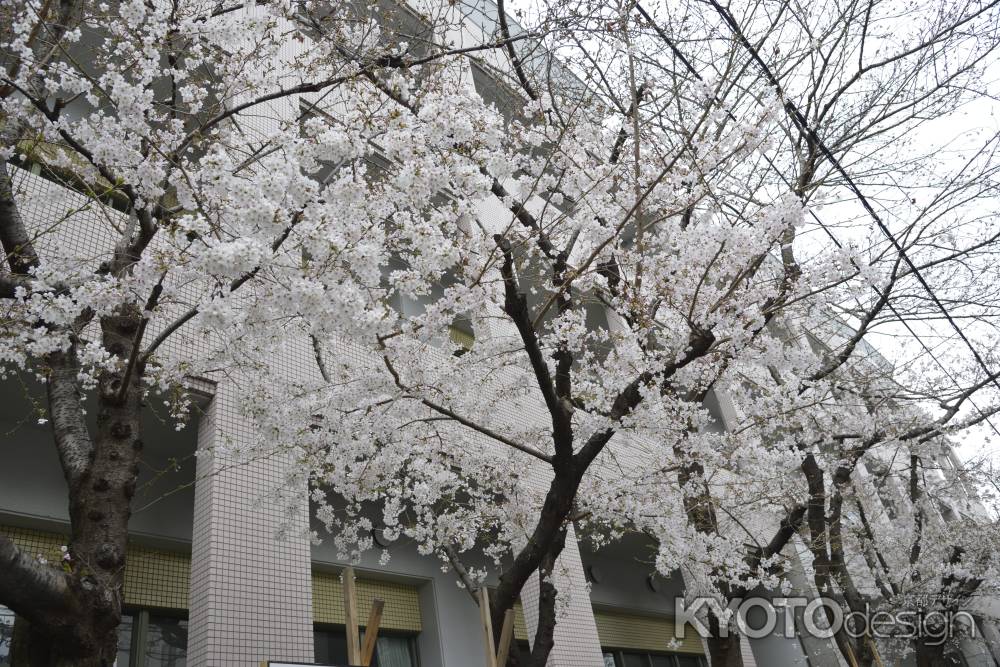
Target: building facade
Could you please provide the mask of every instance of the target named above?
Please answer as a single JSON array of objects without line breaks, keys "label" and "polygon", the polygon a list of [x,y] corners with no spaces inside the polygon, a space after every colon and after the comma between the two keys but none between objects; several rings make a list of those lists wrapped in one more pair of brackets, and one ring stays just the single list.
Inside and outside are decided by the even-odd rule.
[{"label": "building facade", "polygon": [[[197,417],[179,433],[148,407],[146,446],[132,520],[125,593],[126,615],[120,631],[119,667],[252,666],[264,661],[329,664],[347,664],[342,572],[345,566],[329,543],[314,544],[305,536],[308,513],[307,488],[300,488],[302,513],[291,520],[277,503],[261,502],[263,494],[283,484],[287,463],[278,457],[262,461],[231,461],[225,453],[252,439],[251,426],[241,414],[239,384],[228,378],[192,378]],[[569,599],[557,627],[552,667],[696,667],[708,664],[704,643],[691,631],[682,642],[675,641],[675,599],[686,591],[682,574],[662,578],[652,565],[656,546],[635,535],[595,552],[571,535],[563,555],[559,588]],[[373,599],[386,601],[376,656],[380,667],[478,667],[484,664],[483,640],[477,608],[435,558],[421,556],[405,538],[389,542],[375,530],[378,547],[356,564],[361,618],[366,618]],[[68,531],[67,491],[48,429],[31,419],[40,388],[7,381],[0,384],[0,400],[5,407],[0,422],[0,533],[38,557],[57,562]],[[52,182],[29,162],[16,169],[15,188],[26,219],[40,221],[77,210],[79,237],[65,240],[82,253],[102,246],[96,213],[85,211],[85,197]],[[741,641],[746,665],[836,667],[844,663],[829,640],[813,638],[799,628],[795,632]],[[986,641],[970,643],[965,652],[968,665],[1000,666],[1000,637],[989,618],[1000,611],[987,606],[979,612]],[[292,377],[316,372],[308,341],[292,339],[275,366]],[[515,641],[523,648],[534,633],[537,581],[522,592],[522,605],[516,610]],[[486,1],[470,14],[462,34],[452,36],[464,43],[482,41],[496,6]],[[0,611],[0,666],[7,667],[15,617],[8,611]],[[482,94],[503,102],[501,89],[487,79],[481,66],[470,62],[469,77]],[[808,573],[808,552],[800,545],[786,556]],[[715,409],[717,428],[725,428],[728,407],[722,397]],[[296,114],[302,98],[273,111],[278,115]],[[906,500],[890,488],[879,492],[887,504]],[[382,549],[392,554],[387,566],[379,563]],[[484,217],[504,215],[503,209],[483,212]],[[811,585],[804,575],[800,586],[808,595]]]}]

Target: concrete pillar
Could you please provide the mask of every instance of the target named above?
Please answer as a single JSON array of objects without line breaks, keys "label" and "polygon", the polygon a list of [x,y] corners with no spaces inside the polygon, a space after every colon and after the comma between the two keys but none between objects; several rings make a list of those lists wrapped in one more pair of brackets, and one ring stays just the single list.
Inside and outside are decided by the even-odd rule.
[{"label": "concrete pillar", "polygon": [[996,664],[1000,664],[1000,633],[994,619],[980,617],[976,625],[981,634],[980,641],[984,642]]},{"label": "concrete pillar", "polygon": [[[256,666],[261,660],[313,662],[312,603],[310,545],[302,530],[293,531],[293,536],[279,541],[275,535],[286,518],[278,506],[254,502],[282,479],[284,462],[278,456],[236,465],[221,451],[216,450],[247,442],[252,432],[238,409],[239,398],[231,384],[220,384],[199,426],[199,446],[192,551],[188,664],[194,667]],[[305,488],[301,500],[306,503]]]}]

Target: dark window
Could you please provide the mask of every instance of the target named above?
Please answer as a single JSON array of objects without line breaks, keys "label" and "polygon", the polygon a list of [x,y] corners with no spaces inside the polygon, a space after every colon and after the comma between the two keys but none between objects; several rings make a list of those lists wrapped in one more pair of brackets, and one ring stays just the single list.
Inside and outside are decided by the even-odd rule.
[{"label": "dark window", "polygon": [[706,663],[705,660],[699,657],[691,656],[681,656],[679,655],[674,657],[677,667],[705,667]]},{"label": "dark window", "polygon": [[171,613],[139,609],[124,613],[118,629],[119,640],[116,667],[186,667],[186,661],[188,634],[188,622],[183,611]]},{"label": "dark window", "polygon": [[657,652],[657,653],[629,650],[607,649],[603,649],[605,667],[708,667],[705,659],[699,656]]},{"label": "dark window", "polygon": [[516,119],[523,121],[524,100],[522,96],[512,91],[506,84],[501,82],[493,73],[489,72],[475,61],[470,61],[472,78],[475,89],[487,106],[494,106],[506,122]]},{"label": "dark window", "polygon": [[346,635],[343,630],[314,630],[314,646],[315,660],[320,664],[346,664],[347,656]]},{"label": "dark window", "polygon": [[623,661],[624,667],[650,667],[650,662],[648,654],[630,653],[623,653]]},{"label": "dark window", "polygon": [[[115,667],[186,667],[187,634],[187,621],[181,616],[152,615],[145,610],[125,612],[118,627],[118,649]],[[13,612],[0,605],[0,667],[11,667],[11,645],[15,618]]]},{"label": "dark window", "polygon": [[[385,634],[380,633],[376,646],[375,655],[371,663],[371,667],[418,667],[415,636],[392,633]],[[314,641],[315,659],[318,664],[347,665],[347,645],[345,628],[337,626],[324,626],[314,629]]]},{"label": "dark window", "polygon": [[145,667],[186,667],[186,656],[188,633],[188,625],[187,620],[179,618],[150,616],[146,634]]},{"label": "dark window", "polygon": [[13,612],[0,605],[0,667],[9,667],[10,663],[10,651],[13,634],[14,618]]},{"label": "dark window", "polygon": [[118,649],[116,663],[117,667],[129,667],[132,650],[134,618],[131,614],[123,614],[118,630]]}]

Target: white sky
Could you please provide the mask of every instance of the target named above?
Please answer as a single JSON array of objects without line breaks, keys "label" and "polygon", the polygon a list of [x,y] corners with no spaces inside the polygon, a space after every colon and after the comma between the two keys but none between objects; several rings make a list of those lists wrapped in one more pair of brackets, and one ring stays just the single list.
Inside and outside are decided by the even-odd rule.
[{"label": "white sky", "polygon": [[[962,163],[964,156],[982,145],[986,139],[1000,132],[1000,102],[994,98],[981,98],[952,115],[928,121],[918,129],[915,146],[937,151],[941,158],[940,167],[946,171]],[[937,322],[918,322],[910,325],[927,346],[943,359],[956,358],[972,360],[972,355],[947,322],[942,320]],[[990,420],[997,430],[986,424],[970,431],[966,437],[957,440],[959,455],[966,460],[988,457],[1000,464],[1000,416]],[[887,359],[903,366],[916,355],[924,353],[923,347],[901,326],[884,329],[868,339]],[[861,217],[863,212],[859,205],[853,204],[842,204],[816,211],[825,222]],[[985,74],[985,89],[1000,91],[1000,58],[995,58]],[[964,332],[982,354],[989,352],[994,344],[982,332],[971,328]],[[519,10],[532,17],[537,0],[508,0],[507,11],[512,14]],[[987,405],[992,397],[984,396],[975,402],[981,407]],[[851,234],[838,229],[838,238],[846,242]],[[657,0],[646,0],[647,9],[651,10],[658,5]],[[1000,206],[992,211],[983,211],[997,217]],[[906,220],[899,220],[896,225],[890,224],[890,228],[904,225]],[[970,406],[966,414],[974,414],[975,408]],[[661,5],[672,0],[658,0]],[[1000,394],[994,390],[994,397]]]}]

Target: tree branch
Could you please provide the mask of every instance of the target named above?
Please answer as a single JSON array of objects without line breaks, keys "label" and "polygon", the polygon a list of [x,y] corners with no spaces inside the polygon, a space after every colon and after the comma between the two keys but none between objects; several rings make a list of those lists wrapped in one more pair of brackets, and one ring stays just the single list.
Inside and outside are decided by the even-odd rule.
[{"label": "tree branch", "polygon": [[[492,439],[551,464],[553,459],[537,449],[510,439],[496,432],[489,428],[476,423],[458,414],[446,407],[423,397],[413,396],[414,399],[420,401],[424,406]],[[410,395],[414,394],[403,382],[398,372],[385,352],[384,339],[380,338],[379,343],[383,350],[382,357],[384,363],[398,388]],[[317,362],[322,364],[322,359],[318,347],[315,351]]]},{"label": "tree branch", "polygon": [[39,259],[14,199],[12,184],[6,161],[0,160],[0,245],[3,249],[10,271],[14,274],[27,275],[30,269],[39,265]]},{"label": "tree branch", "polygon": [[452,546],[447,544],[442,548],[452,566],[464,587],[474,602],[478,605],[477,588],[467,570]]},{"label": "tree branch", "polygon": [[[150,344],[145,351],[139,356],[137,364],[140,367],[145,366],[151,356],[168,338],[185,324],[196,316],[201,311],[197,306],[190,309],[164,328]],[[289,224],[275,240],[271,246],[272,253],[277,251],[288,238],[292,230],[301,220],[302,214],[300,210],[292,219]],[[263,265],[259,264],[250,271],[231,282],[229,288],[229,293],[236,291],[258,274]],[[128,378],[123,378],[124,383]]]},{"label": "tree branch", "polygon": [[521,60],[514,49],[514,45],[511,39],[508,23],[505,10],[505,4],[504,0],[497,0],[498,14],[498,20],[505,46],[518,80],[527,95],[534,101],[540,99],[529,81],[523,68]]},{"label": "tree branch", "polygon": [[71,591],[66,574],[55,568],[42,564],[20,549],[6,536],[0,534],[0,600],[17,614],[25,617],[30,622],[45,623],[51,620],[49,612],[66,613],[73,609]]},{"label": "tree branch", "polygon": [[83,413],[82,398],[77,379],[80,370],[74,343],[68,350],[50,354],[47,359],[49,366],[46,385],[52,428],[56,446],[65,477],[71,489],[89,468],[93,445]]},{"label": "tree branch", "polygon": [[526,351],[539,388],[551,417],[553,428],[553,438],[557,459],[564,456],[571,456],[573,435],[571,420],[572,406],[560,400],[531,319],[528,309],[525,295],[520,292],[514,271],[513,258],[510,241],[497,233],[493,239],[505,258],[501,268],[505,291],[504,310],[514,323],[517,328]]}]

